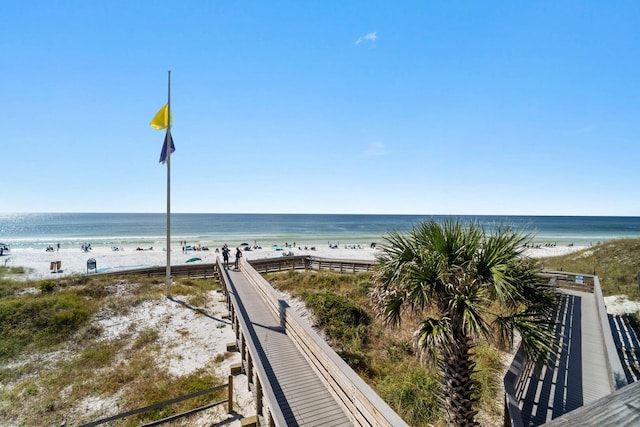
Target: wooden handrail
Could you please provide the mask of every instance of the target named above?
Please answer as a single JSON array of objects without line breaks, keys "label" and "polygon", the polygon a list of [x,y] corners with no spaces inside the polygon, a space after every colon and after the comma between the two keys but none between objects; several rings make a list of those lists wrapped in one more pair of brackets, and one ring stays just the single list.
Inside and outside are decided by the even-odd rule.
[{"label": "wooden handrail", "polygon": [[[376,263],[372,261],[343,259],[323,258],[306,255],[298,256],[255,259],[248,261],[256,271],[263,273],[275,271],[298,269],[325,270],[345,272],[350,273],[372,271]],[[187,264],[172,265],[172,277],[182,277],[205,278],[215,276],[216,263],[194,263]],[[140,274],[149,277],[166,277],[166,266],[152,266],[93,273],[87,273],[91,275],[107,275]]]},{"label": "wooden handrail", "polygon": [[256,259],[248,261],[254,269],[260,273],[266,273],[276,271],[302,269],[321,270],[325,270],[349,273],[364,272],[372,271],[376,264],[372,261],[352,259],[324,258],[307,255],[300,255],[298,256],[292,256],[272,258]]},{"label": "wooden handrail", "polygon": [[245,264],[242,269],[243,274],[254,286],[276,316],[284,320],[285,329],[301,352],[324,381],[355,425],[371,426],[403,426],[407,425],[347,364],[295,311],[281,302],[271,285],[252,268]]},{"label": "wooden handrail", "polygon": [[117,420],[164,407],[190,399],[215,392],[225,388],[228,388],[228,398],[179,414],[173,415],[160,420],[145,425],[156,425],[164,423],[196,413],[219,405],[227,402],[229,406],[229,414],[232,410],[233,394],[232,395],[233,385],[233,376],[228,376],[228,383],[191,393],[178,397],[160,402],[140,408],[128,411],[112,416],[81,425],[80,427],[92,427],[112,421]]},{"label": "wooden handrail", "polygon": [[[235,287],[229,277],[228,272],[223,266],[219,258],[217,258],[217,267],[221,273],[219,278],[227,290],[228,296],[233,305],[242,334],[245,338],[245,342],[252,361],[254,365],[253,369],[257,376],[260,385],[255,392],[264,394],[264,398],[258,396],[268,408],[274,425],[285,427],[287,424],[269,380],[254,340],[254,335],[248,326],[250,321],[244,308],[238,299]],[[243,262],[242,270],[247,269],[247,264]]]},{"label": "wooden handrail", "polygon": [[[628,384],[613,340],[599,279],[597,275],[591,275],[560,271],[543,271],[540,276],[548,279],[559,288],[566,288],[586,292],[594,293],[604,347],[611,390],[615,390]],[[505,390],[505,427],[520,427],[524,426],[518,402],[524,390],[522,381],[529,375],[531,370],[536,369],[536,364],[527,359],[521,346],[513,360],[508,372],[503,379]]]}]

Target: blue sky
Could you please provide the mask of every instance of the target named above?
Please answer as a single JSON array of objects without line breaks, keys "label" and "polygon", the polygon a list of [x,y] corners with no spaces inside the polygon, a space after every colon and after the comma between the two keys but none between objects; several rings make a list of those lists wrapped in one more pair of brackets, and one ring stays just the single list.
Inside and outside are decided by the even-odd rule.
[{"label": "blue sky", "polygon": [[177,148],[171,159],[172,212],[206,212],[555,215],[640,215],[640,141],[640,2],[544,1],[519,2],[331,1],[28,1],[3,3],[0,30],[0,71],[2,132],[0,202],[1,212],[165,212],[167,168],[157,162],[165,133],[150,128],[149,121],[167,100],[167,70],[171,70],[172,133]]}]

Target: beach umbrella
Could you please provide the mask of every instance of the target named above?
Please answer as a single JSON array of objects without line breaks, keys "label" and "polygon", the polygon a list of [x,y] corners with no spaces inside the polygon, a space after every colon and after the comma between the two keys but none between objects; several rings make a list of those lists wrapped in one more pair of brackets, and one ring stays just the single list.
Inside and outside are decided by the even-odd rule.
[{"label": "beach umbrella", "polygon": [[186,259],[186,263],[198,261],[201,261],[201,258],[197,257],[192,257],[194,258],[191,258],[187,260]]}]

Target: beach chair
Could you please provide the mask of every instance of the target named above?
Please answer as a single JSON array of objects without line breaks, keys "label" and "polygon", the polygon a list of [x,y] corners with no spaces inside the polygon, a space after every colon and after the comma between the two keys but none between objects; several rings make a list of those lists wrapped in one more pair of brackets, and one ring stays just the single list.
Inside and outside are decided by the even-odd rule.
[{"label": "beach chair", "polygon": [[61,261],[51,261],[50,263],[50,267],[51,273],[57,273],[61,271]]}]

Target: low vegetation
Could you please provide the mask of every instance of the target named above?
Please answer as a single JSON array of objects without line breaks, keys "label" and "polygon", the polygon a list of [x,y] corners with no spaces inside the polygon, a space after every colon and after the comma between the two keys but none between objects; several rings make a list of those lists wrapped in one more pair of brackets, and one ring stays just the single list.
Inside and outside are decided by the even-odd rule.
[{"label": "low vegetation", "polygon": [[625,295],[632,300],[640,300],[640,239],[621,239],[607,242],[570,254],[541,260],[545,269],[552,270],[561,270],[586,274],[598,274],[604,295]]},{"label": "low vegetation", "polygon": [[24,284],[11,278],[14,276],[18,277],[26,272],[23,267],[12,267],[0,266],[0,299],[6,295],[11,295],[24,287]]},{"label": "low vegetation", "polygon": [[[416,354],[412,337],[415,324],[390,331],[374,316],[369,294],[373,285],[370,273],[342,274],[326,272],[289,272],[265,274],[265,278],[276,288],[303,300],[313,315],[315,325],[321,329],[339,355],[370,384],[374,389],[409,425],[418,426],[443,425],[438,396],[439,387],[436,370],[421,363]],[[480,398],[484,419],[488,420],[487,425],[499,424],[503,408],[495,402],[498,393],[500,379],[496,373],[500,365],[500,353],[486,345],[479,345],[476,350],[476,362],[483,371],[476,376],[481,383]]]},{"label": "low vegetation", "polygon": [[[212,375],[212,369],[202,369],[183,376],[172,375],[165,369],[157,369],[162,352],[158,329],[150,328],[138,330],[131,328],[115,338],[107,339],[95,318],[108,318],[125,314],[138,305],[165,298],[164,281],[126,276],[81,276],[41,282],[14,281],[6,277],[22,272],[3,269],[0,273],[0,397],[0,425],[22,425],[45,426],[94,421],[85,416],[101,409],[125,411],[204,389],[226,382]],[[220,287],[214,280],[178,280],[171,293],[188,305],[196,307],[203,305],[209,292]],[[191,409],[221,398],[206,395],[136,416],[112,425],[138,425]]]}]

